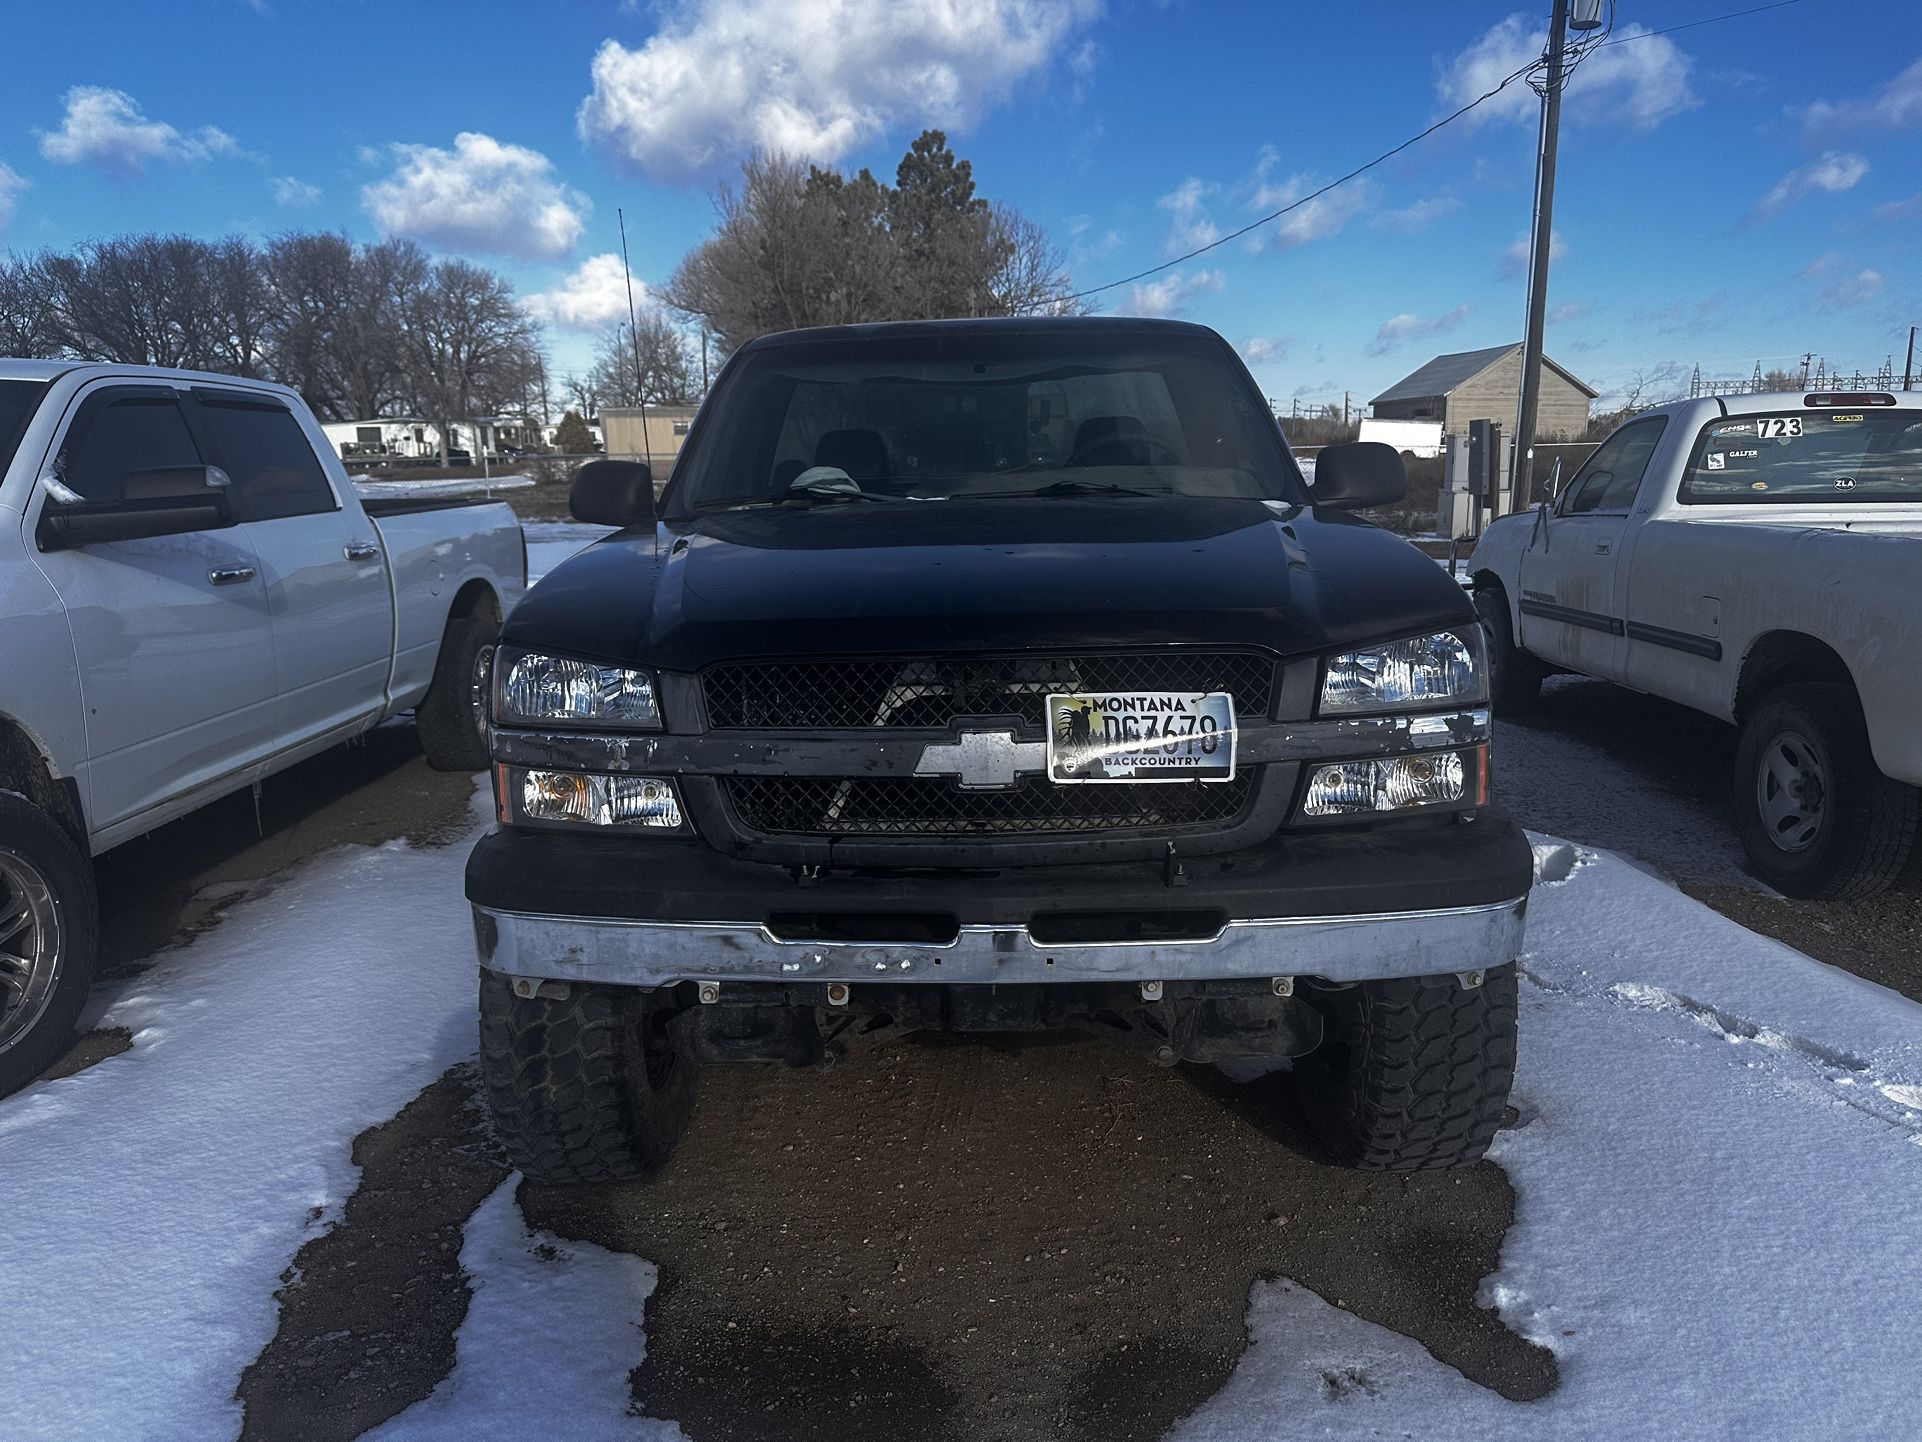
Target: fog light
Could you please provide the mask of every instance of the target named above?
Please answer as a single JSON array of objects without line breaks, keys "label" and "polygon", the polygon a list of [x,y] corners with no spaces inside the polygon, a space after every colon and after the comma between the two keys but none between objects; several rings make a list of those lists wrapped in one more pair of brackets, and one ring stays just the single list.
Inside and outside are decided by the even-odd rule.
[{"label": "fog light", "polygon": [[1324,816],[1387,811],[1453,804],[1483,805],[1486,799],[1485,748],[1478,747],[1468,751],[1447,751],[1320,765],[1311,773],[1302,810],[1307,816]]},{"label": "fog light", "polygon": [[526,820],[576,822],[599,826],[639,826],[674,830],[682,825],[682,813],[672,781],[662,778],[531,770],[520,773],[518,791],[519,811]]}]

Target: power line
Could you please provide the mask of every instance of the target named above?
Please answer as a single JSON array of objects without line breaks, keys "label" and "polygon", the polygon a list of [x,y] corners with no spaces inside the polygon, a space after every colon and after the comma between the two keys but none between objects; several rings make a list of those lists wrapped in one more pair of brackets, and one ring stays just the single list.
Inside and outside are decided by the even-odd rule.
[{"label": "power line", "polygon": [[[1063,298],[1068,302],[1094,296],[1172,269],[1245,235],[1355,179],[1440,130],[1497,95],[1544,63],[1539,57],[1509,75],[1487,91],[1403,142],[1304,196],[1225,235],[1174,258],[1112,282],[1075,292]],[[1587,48],[1593,49],[1666,34],[1798,4],[1802,0],[1775,0],[1771,3],[1654,31],[1647,31],[1598,42]]]}]

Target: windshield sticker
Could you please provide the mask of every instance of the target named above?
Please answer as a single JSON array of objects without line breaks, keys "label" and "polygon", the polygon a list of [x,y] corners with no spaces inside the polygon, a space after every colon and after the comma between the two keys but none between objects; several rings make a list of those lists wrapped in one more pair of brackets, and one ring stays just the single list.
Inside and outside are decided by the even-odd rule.
[{"label": "windshield sticker", "polygon": [[1760,480],[1751,483],[1751,489],[1758,491],[1765,491],[1769,489],[1768,483]]},{"label": "windshield sticker", "polygon": [[1830,414],[1828,418],[1832,424],[1859,424],[1864,422],[1865,416],[1859,412],[1849,414]]},{"label": "windshield sticker", "polygon": [[1711,437],[1718,438],[1740,436],[1752,436],[1756,434],[1754,422],[1741,421],[1722,424],[1711,427],[1709,433]]},{"label": "windshield sticker", "polygon": [[1725,468],[1726,458],[1722,453],[1712,452],[1706,456],[1707,470],[1721,470]]},{"label": "windshield sticker", "polygon": [[1851,476],[1844,475],[1836,478],[1834,485],[1835,489],[1847,491],[1855,488],[1856,484],[1855,479]]},{"label": "windshield sticker", "polygon": [[1760,453],[1758,448],[1749,448],[1745,449],[1732,450],[1725,453],[1730,459],[1753,459],[1759,457]]},{"label": "windshield sticker", "polygon": [[1764,417],[1757,422],[1759,429],[1758,434],[1764,438],[1800,437],[1803,433],[1803,419],[1799,416],[1787,417]]}]

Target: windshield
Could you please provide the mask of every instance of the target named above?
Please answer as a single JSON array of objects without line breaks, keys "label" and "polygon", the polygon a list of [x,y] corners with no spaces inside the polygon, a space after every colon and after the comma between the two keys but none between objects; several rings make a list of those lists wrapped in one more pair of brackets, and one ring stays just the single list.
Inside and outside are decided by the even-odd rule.
[{"label": "windshield", "polygon": [[0,380],[0,476],[4,476],[11,464],[24,431],[47,388],[47,383],[38,381]]},{"label": "windshield", "polygon": [[1707,425],[1691,459],[1679,496],[1684,503],[1857,504],[1922,500],[1922,413],[1909,408],[1853,411],[1816,410],[1724,420]]},{"label": "windshield", "polygon": [[957,501],[989,497],[1181,495],[1299,500],[1302,494],[1274,421],[1225,344],[1202,334],[1009,331],[1003,333],[955,332],[772,347],[746,356],[730,371],[703,416],[663,504],[668,514],[866,501]]}]

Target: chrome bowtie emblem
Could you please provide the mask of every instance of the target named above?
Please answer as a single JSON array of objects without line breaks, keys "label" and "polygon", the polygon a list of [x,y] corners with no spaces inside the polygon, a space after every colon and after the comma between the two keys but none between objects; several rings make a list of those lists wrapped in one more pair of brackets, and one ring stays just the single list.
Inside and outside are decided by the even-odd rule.
[{"label": "chrome bowtie emblem", "polygon": [[914,772],[921,776],[954,776],[962,789],[1005,789],[1013,786],[1019,774],[1046,770],[1045,742],[1017,742],[1012,732],[964,732],[955,743],[935,743],[925,748]]}]

